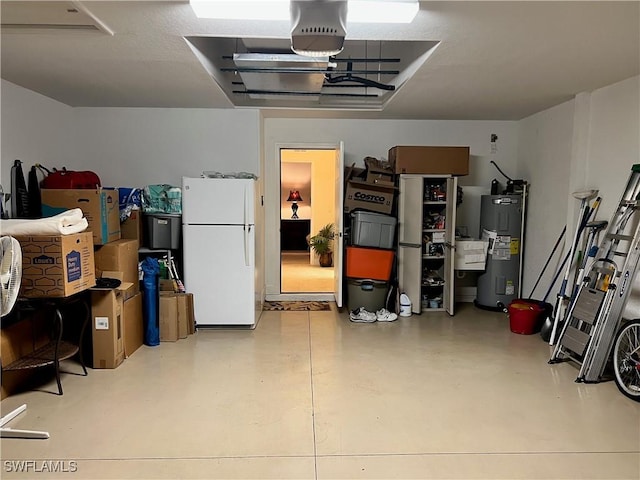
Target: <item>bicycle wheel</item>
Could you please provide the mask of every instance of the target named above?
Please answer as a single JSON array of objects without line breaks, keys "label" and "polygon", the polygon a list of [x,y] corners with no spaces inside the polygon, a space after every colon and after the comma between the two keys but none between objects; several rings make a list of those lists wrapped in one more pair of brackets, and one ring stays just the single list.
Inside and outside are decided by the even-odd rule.
[{"label": "bicycle wheel", "polygon": [[618,388],[624,395],[636,401],[640,402],[640,320],[636,319],[628,323],[624,324],[617,334],[615,339],[613,351],[613,363],[615,374],[615,381]]}]

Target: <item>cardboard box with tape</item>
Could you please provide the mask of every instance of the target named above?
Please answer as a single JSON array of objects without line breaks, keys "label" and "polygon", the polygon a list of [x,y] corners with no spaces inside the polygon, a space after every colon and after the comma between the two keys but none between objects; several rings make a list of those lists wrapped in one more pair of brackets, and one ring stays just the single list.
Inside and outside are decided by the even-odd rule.
[{"label": "cardboard box with tape", "polygon": [[457,176],[469,175],[469,166],[470,148],[467,146],[395,146],[390,149],[388,153],[388,158],[396,174],[449,174]]},{"label": "cardboard box with tape", "polygon": [[80,208],[88,222],[89,226],[88,230],[92,232],[94,245],[101,245],[120,239],[120,231],[118,190],[99,189],[95,190],[87,189],[42,189],[41,193],[43,217],[50,217],[74,208]]},{"label": "cardboard box with tape", "polygon": [[[124,304],[125,292],[132,287],[131,283],[121,282],[119,286],[112,288],[95,287],[91,289],[91,296],[92,312],[91,316],[92,344],[92,368],[111,369],[116,368],[124,361],[125,355],[124,330]],[[122,280],[123,276],[122,272],[103,272],[103,278]]]},{"label": "cardboard box with tape", "polygon": [[33,298],[44,297],[64,297],[73,295],[94,286],[96,282],[95,271],[94,250],[91,232],[83,232],[78,234],[66,235],[38,235],[16,236],[22,251],[22,274],[20,296]]},{"label": "cardboard box with tape", "polygon": [[396,189],[392,186],[378,184],[374,184],[353,180],[349,180],[347,183],[344,202],[344,212],[348,213],[356,209],[361,209],[388,214],[392,211]]}]

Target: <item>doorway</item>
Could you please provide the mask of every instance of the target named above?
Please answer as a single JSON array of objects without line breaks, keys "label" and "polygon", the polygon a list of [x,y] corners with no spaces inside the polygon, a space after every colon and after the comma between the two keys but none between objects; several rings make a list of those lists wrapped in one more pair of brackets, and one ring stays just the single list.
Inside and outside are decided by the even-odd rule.
[{"label": "doorway", "polygon": [[324,226],[335,222],[336,215],[335,196],[335,169],[336,149],[297,149],[281,148],[280,153],[280,290],[282,294],[317,293],[330,293],[334,291],[334,269],[320,266],[318,258],[309,246],[309,239]]}]

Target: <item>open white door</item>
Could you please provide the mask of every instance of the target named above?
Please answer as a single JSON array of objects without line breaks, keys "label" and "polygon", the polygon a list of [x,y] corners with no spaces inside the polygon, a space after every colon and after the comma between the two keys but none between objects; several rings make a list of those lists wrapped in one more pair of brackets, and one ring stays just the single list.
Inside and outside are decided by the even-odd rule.
[{"label": "open white door", "polygon": [[445,255],[444,272],[445,285],[443,293],[443,306],[449,315],[454,315],[455,311],[455,264],[454,260],[455,256],[455,235],[457,196],[457,177],[452,177],[447,179],[447,203],[445,216],[446,220],[445,229],[446,227],[446,234],[445,248],[448,250]]},{"label": "open white door", "polygon": [[400,292],[408,296],[412,304],[412,312],[417,314],[421,313],[422,258],[423,246],[422,230],[423,226],[423,214],[422,209],[424,194],[423,178],[419,176],[401,175],[400,180],[398,220],[398,272]]},{"label": "open white door", "polygon": [[343,234],[344,222],[344,209],[343,205],[344,199],[344,143],[341,141],[336,151],[335,182],[335,225],[336,229],[335,246],[333,255],[334,281],[334,294],[337,307],[341,308],[343,303],[343,250],[344,238]]}]

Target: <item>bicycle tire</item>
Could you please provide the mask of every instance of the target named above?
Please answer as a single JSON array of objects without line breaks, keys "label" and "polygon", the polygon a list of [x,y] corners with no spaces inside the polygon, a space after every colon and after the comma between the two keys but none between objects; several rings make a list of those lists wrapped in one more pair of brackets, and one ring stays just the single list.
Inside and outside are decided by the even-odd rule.
[{"label": "bicycle tire", "polygon": [[615,376],[615,383],[622,394],[631,399],[640,402],[640,319],[636,319],[622,325],[617,333],[614,341],[613,354],[612,358]]}]

